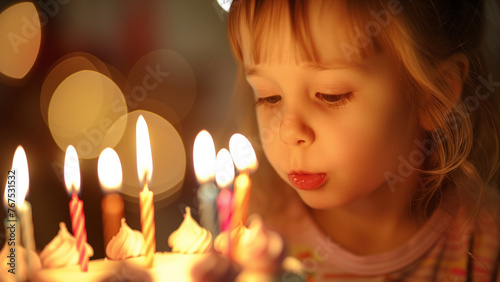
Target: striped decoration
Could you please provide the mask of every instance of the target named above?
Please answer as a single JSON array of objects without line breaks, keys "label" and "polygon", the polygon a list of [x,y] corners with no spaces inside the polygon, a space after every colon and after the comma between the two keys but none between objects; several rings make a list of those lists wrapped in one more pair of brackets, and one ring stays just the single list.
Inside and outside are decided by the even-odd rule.
[{"label": "striped decoration", "polygon": [[76,193],[73,193],[72,198],[69,205],[72,224],[72,230],[77,242],[77,251],[79,254],[79,260],[78,264],[80,265],[83,272],[88,272],[88,264],[89,258],[86,252],[85,244],[87,243],[87,236],[85,224],[85,220],[83,208],[83,203],[78,197]]},{"label": "striped decoration", "polygon": [[154,262],[154,257],[156,250],[155,230],[154,213],[153,193],[148,188],[147,182],[143,190],[139,193],[140,199],[140,207],[141,223],[142,233],[144,237],[145,241],[145,263],[146,267],[151,268]]}]

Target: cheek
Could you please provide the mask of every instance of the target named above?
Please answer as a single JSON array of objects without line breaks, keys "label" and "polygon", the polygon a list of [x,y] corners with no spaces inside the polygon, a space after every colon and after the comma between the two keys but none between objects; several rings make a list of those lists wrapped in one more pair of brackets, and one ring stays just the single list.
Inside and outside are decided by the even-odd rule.
[{"label": "cheek", "polygon": [[267,110],[257,109],[256,113],[257,117],[257,121],[259,129],[259,133],[262,145],[266,156],[272,164],[275,158],[275,155],[279,155],[278,147],[280,139],[279,132],[281,119],[280,121],[279,116],[272,113]]},{"label": "cheek", "polygon": [[279,133],[281,122],[280,116],[271,110],[267,109],[257,109],[256,113],[260,136],[262,144],[265,148],[279,141]]},{"label": "cheek", "polygon": [[[379,99],[368,99],[358,102],[357,106],[353,107],[340,119],[340,123],[327,139],[336,140],[334,144],[337,148],[336,155],[332,157],[345,167],[344,176],[351,175],[363,175],[367,178],[375,179],[382,179],[385,171],[392,170],[399,164],[398,156],[405,156],[411,148],[417,132],[416,119],[411,118],[409,109],[404,97],[398,96],[403,94],[395,91],[392,95],[376,95]],[[386,97],[383,101],[379,97]]]}]

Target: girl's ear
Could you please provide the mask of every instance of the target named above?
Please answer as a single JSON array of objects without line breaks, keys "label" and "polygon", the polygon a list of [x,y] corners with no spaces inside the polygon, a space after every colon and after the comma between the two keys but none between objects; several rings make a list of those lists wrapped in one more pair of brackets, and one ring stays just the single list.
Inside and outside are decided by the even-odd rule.
[{"label": "girl's ear", "polygon": [[[462,93],[463,85],[467,78],[469,70],[469,61],[464,53],[456,53],[451,56],[440,64],[437,69],[438,78],[441,82],[440,84],[444,94],[449,101],[451,101],[450,111],[459,101]],[[419,118],[420,125],[427,131],[431,131],[435,129],[435,127],[426,115],[420,111]]]}]

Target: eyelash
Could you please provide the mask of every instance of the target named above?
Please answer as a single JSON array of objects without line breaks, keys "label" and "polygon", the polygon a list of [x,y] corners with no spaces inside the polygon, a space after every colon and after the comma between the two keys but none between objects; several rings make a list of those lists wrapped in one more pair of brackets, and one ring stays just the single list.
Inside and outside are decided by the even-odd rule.
[{"label": "eyelash", "polygon": [[[342,94],[333,95],[317,92],[315,95],[316,97],[321,99],[329,107],[337,108],[343,105],[352,100],[353,93],[351,92],[346,93]],[[259,97],[255,103],[256,106],[267,105],[271,106],[276,104],[282,100],[281,96],[271,96],[260,98]]]},{"label": "eyelash", "polygon": [[281,96],[267,96],[269,97],[258,98],[256,102],[255,103],[256,106],[265,105],[272,105],[277,104],[280,100],[281,102]]},{"label": "eyelash", "polygon": [[[351,101],[353,97],[353,93],[351,92],[346,93],[342,94],[333,95],[316,92],[315,96],[323,100],[325,104],[329,107],[337,108],[346,104],[347,102]],[[332,99],[333,97],[333,100],[329,100]]]}]

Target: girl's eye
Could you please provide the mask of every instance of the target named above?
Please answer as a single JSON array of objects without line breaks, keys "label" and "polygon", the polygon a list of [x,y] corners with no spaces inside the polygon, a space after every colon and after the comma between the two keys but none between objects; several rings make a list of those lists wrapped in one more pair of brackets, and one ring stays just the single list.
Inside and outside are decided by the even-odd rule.
[{"label": "girl's eye", "polygon": [[257,106],[266,104],[268,105],[272,105],[276,104],[282,100],[281,96],[277,96],[277,95],[275,96],[271,96],[260,98],[258,98],[255,104]]},{"label": "girl's eye", "polygon": [[318,98],[324,101],[329,106],[338,107],[343,105],[352,99],[352,92],[347,93],[343,94],[338,94],[334,95],[317,92],[315,95]]}]

